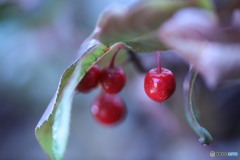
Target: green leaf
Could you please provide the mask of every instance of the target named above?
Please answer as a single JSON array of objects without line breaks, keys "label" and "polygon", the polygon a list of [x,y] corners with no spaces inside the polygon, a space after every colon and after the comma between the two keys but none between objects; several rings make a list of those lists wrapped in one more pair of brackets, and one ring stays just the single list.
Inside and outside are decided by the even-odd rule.
[{"label": "green leaf", "polygon": [[61,160],[63,157],[66,148],[69,130],[71,110],[71,104],[75,89],[77,85],[92,65],[93,65],[107,52],[108,48],[95,40],[90,40],[85,42],[82,46],[80,50],[81,55],[79,59],[68,68],[66,70],[61,77],[57,91],[38,124],[35,131],[36,132],[36,136],[40,144],[45,151],[51,159]]},{"label": "green leaf", "polygon": [[140,51],[153,51],[165,49],[164,45],[157,37],[156,30],[178,10],[187,7],[199,7],[208,9],[212,8],[212,3],[208,0],[152,0],[148,0],[144,1],[139,1],[131,5],[122,7],[119,5],[114,6],[102,14],[97,25],[93,34],[93,37],[100,40],[103,44],[107,45],[111,45],[117,42],[123,42],[129,45],[133,50]]},{"label": "green leaf", "polygon": [[191,127],[200,138],[199,137],[199,142],[204,145],[210,145],[208,144],[212,143],[213,139],[211,135],[208,131],[208,130],[201,126],[198,121],[198,114],[196,113],[197,109],[196,108],[195,109],[196,105],[194,102],[194,86],[196,78],[198,74],[191,66],[189,72],[184,81],[184,88],[185,106],[185,111],[186,117],[188,122]]},{"label": "green leaf", "polygon": [[151,32],[153,33],[150,33],[132,40],[124,42],[126,44],[131,47],[131,50],[135,52],[149,52],[161,50],[165,50],[167,49],[164,44],[159,41],[161,40],[159,40],[156,32]]}]

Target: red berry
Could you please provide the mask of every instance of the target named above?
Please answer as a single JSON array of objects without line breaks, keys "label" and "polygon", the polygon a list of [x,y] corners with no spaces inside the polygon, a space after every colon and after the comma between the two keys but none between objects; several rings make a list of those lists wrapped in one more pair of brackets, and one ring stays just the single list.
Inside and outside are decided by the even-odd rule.
[{"label": "red berry", "polygon": [[88,92],[94,88],[97,87],[100,77],[100,69],[98,65],[94,65],[87,73],[79,84],[78,83],[77,90],[80,92]]},{"label": "red berry", "polygon": [[155,69],[151,69],[146,75],[144,83],[144,88],[147,95],[152,99],[158,102],[162,102],[169,98],[174,92],[176,87],[175,80],[175,78],[172,72],[169,70],[165,68],[161,68],[161,72],[159,72],[157,68],[153,68]]},{"label": "red berry", "polygon": [[126,108],[124,103],[121,98],[117,95],[116,95],[104,93],[97,97],[92,106],[91,111],[95,118],[101,123],[106,125],[110,125],[115,124],[120,121],[125,117],[126,112]]},{"label": "red berry", "polygon": [[100,83],[101,83],[103,88],[105,91],[106,92],[110,94],[114,94],[120,92],[124,86],[126,81],[126,78],[124,70],[120,67],[109,67],[102,70],[100,78]]}]

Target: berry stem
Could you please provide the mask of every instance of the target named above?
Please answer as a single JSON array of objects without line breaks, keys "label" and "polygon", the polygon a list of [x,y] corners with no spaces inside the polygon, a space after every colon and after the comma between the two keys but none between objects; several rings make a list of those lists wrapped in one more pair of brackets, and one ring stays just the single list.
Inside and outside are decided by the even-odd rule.
[{"label": "berry stem", "polygon": [[109,68],[114,68],[114,63],[117,55],[122,48],[120,47],[119,49],[118,47],[114,54],[112,58],[110,63]]},{"label": "berry stem", "polygon": [[141,58],[138,57],[134,51],[130,50],[128,46],[125,44],[121,42],[119,42],[111,46],[105,54],[107,54],[113,51],[114,50],[119,49],[117,48],[125,49],[128,54],[129,54],[130,58],[130,59],[134,64],[136,68],[137,68],[139,72],[145,73],[150,70],[148,69],[150,68],[147,68],[144,64],[143,62],[142,64]]},{"label": "berry stem", "polygon": [[157,72],[160,73],[162,72],[161,63],[161,53],[159,50],[157,53],[156,51],[157,59]]}]

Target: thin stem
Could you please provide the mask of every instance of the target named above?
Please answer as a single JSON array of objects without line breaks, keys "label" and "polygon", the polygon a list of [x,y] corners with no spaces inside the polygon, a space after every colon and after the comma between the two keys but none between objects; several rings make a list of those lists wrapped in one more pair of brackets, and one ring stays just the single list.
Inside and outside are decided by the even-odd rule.
[{"label": "thin stem", "polygon": [[114,67],[114,63],[117,55],[122,48],[120,47],[119,49],[118,47],[114,54],[111,60],[109,67],[112,68]]},{"label": "thin stem", "polygon": [[210,133],[204,128],[199,124],[196,115],[198,115],[194,112],[197,110],[193,107],[195,107],[194,98],[194,87],[196,78],[198,74],[193,68],[192,66],[191,66],[187,75],[184,81],[183,88],[184,88],[185,106],[185,112],[188,122],[191,127],[200,138],[199,137],[199,142],[204,145],[206,145],[210,144],[213,140],[213,139]]},{"label": "thin stem", "polygon": [[[104,54],[106,55],[114,50],[116,50],[114,54],[115,54],[115,58],[117,54],[116,52],[120,52],[117,50],[124,49],[125,49],[128,54],[129,54],[130,58],[130,59],[133,63],[136,68],[137,68],[139,72],[146,73],[148,70],[149,72],[149,69],[145,67],[141,60],[136,54],[134,51],[130,50],[128,46],[125,44],[121,42],[119,42],[111,46],[107,52]],[[113,61],[110,63],[110,67],[111,65],[114,66],[114,56],[111,61]]]},{"label": "thin stem", "polygon": [[162,72],[161,61],[161,53],[159,50],[157,53],[156,51],[157,59],[157,72],[160,73]]}]

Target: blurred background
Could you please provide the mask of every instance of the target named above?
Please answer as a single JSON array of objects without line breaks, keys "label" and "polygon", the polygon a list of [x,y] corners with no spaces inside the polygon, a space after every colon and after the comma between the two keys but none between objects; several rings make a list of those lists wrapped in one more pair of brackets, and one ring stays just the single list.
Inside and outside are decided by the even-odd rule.
[{"label": "blurred background", "polygon": [[[109,0],[50,0],[0,0],[0,160],[44,160],[48,159],[35,138],[34,129],[51,99],[56,91],[59,79],[65,68],[75,60],[80,44],[93,30],[99,15],[107,5],[115,1]],[[146,96],[143,89],[144,73],[139,73],[131,63],[127,63],[124,67],[127,74],[127,85],[120,94],[128,107],[128,114],[124,122],[114,127],[102,126],[95,121],[90,112],[91,103],[101,90],[99,89],[88,94],[76,94],[73,105],[70,136],[66,154],[64,159],[69,160],[183,160],[192,160],[213,159],[209,155],[210,151],[221,152],[240,152],[240,85],[225,86],[214,90],[208,90],[202,79],[198,77],[196,85],[197,93],[197,103],[199,108],[201,123],[213,134],[214,142],[211,146],[204,147],[198,142],[198,138],[188,125],[184,115],[184,106],[182,84],[189,66],[173,53],[162,54],[162,65],[172,70],[177,80],[177,88],[175,93],[168,101],[161,104],[155,103]],[[137,54],[147,69],[155,67],[155,54]],[[214,159],[237,159],[236,157],[214,157]],[[125,4],[130,1],[121,0],[120,3]]]}]

